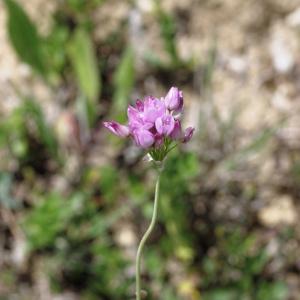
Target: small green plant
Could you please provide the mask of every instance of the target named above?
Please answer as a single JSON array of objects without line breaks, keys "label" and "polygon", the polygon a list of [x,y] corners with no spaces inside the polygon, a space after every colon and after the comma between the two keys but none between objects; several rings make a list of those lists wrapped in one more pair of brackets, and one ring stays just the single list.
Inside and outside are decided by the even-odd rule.
[{"label": "small green plant", "polygon": [[239,229],[226,230],[224,227],[219,226],[216,230],[217,240],[216,248],[217,252],[210,256],[206,256],[203,262],[203,290],[210,289],[204,295],[204,299],[209,300],[215,300],[222,299],[226,300],[251,299],[260,299],[258,300],[271,299],[282,300],[286,299],[287,293],[286,285],[282,282],[270,279],[268,280],[259,279],[259,276],[268,265],[270,260],[265,248],[258,244],[257,238],[255,234],[247,234]]}]

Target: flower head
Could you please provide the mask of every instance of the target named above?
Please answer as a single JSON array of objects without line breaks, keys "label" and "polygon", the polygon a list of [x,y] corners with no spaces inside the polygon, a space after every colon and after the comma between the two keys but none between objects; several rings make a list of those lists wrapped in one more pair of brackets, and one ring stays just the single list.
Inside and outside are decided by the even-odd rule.
[{"label": "flower head", "polygon": [[127,137],[129,136],[133,138],[137,146],[148,150],[149,153],[155,161],[162,161],[168,152],[175,147],[174,143],[187,143],[192,137],[194,131],[194,127],[188,127],[183,133],[181,126],[180,115],[183,109],[183,92],[176,87],[172,87],[164,98],[159,99],[152,96],[148,96],[143,100],[137,100],[135,106],[129,105],[127,111],[128,121],[128,125],[123,125],[113,121],[103,123],[106,128],[119,137]]}]

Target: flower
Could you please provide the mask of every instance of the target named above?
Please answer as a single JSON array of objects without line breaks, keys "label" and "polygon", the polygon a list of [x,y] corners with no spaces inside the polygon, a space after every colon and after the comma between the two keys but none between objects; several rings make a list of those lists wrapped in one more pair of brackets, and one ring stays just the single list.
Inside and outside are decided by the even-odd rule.
[{"label": "flower", "polygon": [[171,88],[168,93],[164,99],[166,108],[170,110],[170,111],[181,112],[183,108],[183,93],[176,87],[171,87]]},{"label": "flower", "polygon": [[115,121],[103,122],[104,126],[114,134],[122,138],[129,137],[133,138],[137,146],[147,150],[154,160],[158,161],[162,161],[168,152],[175,147],[174,143],[186,143],[193,137],[194,127],[189,127],[183,131],[182,130],[180,116],[183,110],[183,92],[176,87],[171,87],[166,96],[160,99],[148,95],[144,100],[137,100],[135,105],[129,105],[127,111],[128,121],[128,125],[122,125]]},{"label": "flower", "polygon": [[122,125],[117,122],[113,121],[108,121],[110,122],[103,122],[103,125],[113,133],[118,136],[121,137],[126,137],[130,135],[130,131],[128,127],[124,125]]},{"label": "flower", "polygon": [[138,128],[133,131],[133,136],[137,146],[139,146],[145,149],[153,145],[153,144],[155,140],[154,135],[148,130],[144,128]]},{"label": "flower", "polygon": [[175,140],[179,140],[181,138],[182,134],[181,122],[179,120],[175,120],[174,126],[173,130],[170,135],[171,139]]},{"label": "flower", "polygon": [[163,116],[156,119],[155,122],[155,127],[157,131],[160,135],[164,135],[169,136],[172,132],[174,128],[175,122],[175,121],[172,115],[163,115]]},{"label": "flower", "polygon": [[166,108],[164,102],[158,99],[151,96],[150,96],[148,97],[147,97],[144,103],[144,105],[143,118],[144,122],[152,123],[154,126],[156,119],[164,116],[166,112]]}]

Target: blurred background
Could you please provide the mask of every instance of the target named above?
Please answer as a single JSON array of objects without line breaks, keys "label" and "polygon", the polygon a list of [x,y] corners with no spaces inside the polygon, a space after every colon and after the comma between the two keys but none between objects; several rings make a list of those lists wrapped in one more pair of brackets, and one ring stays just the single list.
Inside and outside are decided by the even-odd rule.
[{"label": "blurred background", "polygon": [[143,284],[149,293],[147,299],[181,300],[300,300],[300,204],[300,0],[201,0],[162,1],[140,0],[133,1],[101,0],[2,0],[0,4],[0,300],[7,300],[109,300],[134,299],[134,260],[138,243],[151,218],[155,175],[149,164],[143,161],[144,154],[128,141],[117,138],[104,129],[100,122],[112,119],[125,122],[127,105],[148,94],[162,97],[174,85],[183,90],[185,101],[185,124],[196,126],[195,136],[190,143],[172,152],[167,161],[162,182],[158,224],[148,243],[143,260]]}]

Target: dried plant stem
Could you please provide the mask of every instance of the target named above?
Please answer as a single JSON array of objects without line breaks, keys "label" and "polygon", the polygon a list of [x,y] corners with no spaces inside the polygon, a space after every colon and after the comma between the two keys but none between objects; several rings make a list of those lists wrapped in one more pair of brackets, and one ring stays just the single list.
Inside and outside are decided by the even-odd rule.
[{"label": "dried plant stem", "polygon": [[160,171],[158,171],[158,175],[156,183],[154,204],[153,213],[150,225],[142,238],[140,243],[138,249],[136,257],[136,300],[141,300],[141,278],[140,280],[141,272],[141,258],[143,249],[145,244],[147,240],[154,228],[157,219],[158,203],[159,198],[160,180]]}]

